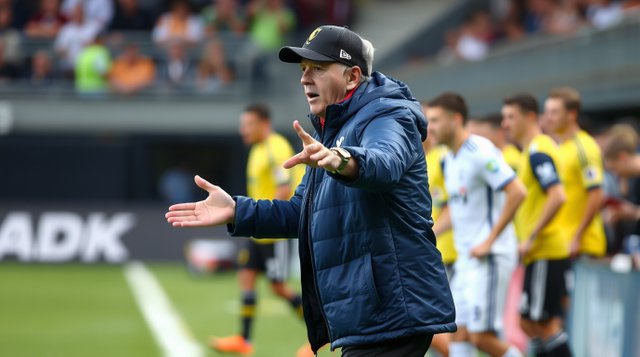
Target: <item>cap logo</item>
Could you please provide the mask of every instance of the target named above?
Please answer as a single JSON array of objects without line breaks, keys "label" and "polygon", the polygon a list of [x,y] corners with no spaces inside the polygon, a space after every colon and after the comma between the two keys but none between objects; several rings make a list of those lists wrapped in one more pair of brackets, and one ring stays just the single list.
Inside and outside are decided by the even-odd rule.
[{"label": "cap logo", "polygon": [[351,55],[347,53],[347,52],[342,49],[340,51],[340,58],[344,59],[351,60]]},{"label": "cap logo", "polygon": [[318,27],[310,34],[305,43],[306,45],[310,44],[310,43],[319,33],[322,29],[323,28]]}]

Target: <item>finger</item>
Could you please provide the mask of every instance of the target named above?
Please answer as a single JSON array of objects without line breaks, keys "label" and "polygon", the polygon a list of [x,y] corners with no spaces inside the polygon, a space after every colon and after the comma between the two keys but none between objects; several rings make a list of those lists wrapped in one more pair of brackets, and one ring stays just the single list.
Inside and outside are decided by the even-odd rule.
[{"label": "finger", "polygon": [[212,184],[198,175],[197,174],[194,178],[196,185],[205,190],[208,192],[211,192],[216,186]]},{"label": "finger", "polygon": [[173,211],[190,210],[194,210],[196,206],[196,203],[194,202],[190,202],[188,203],[183,203],[171,205],[169,208],[169,211]]},{"label": "finger", "polygon": [[283,168],[288,169],[289,169],[299,164],[303,163],[302,156],[303,156],[302,153],[299,153],[293,156],[283,163]]},{"label": "finger", "polygon": [[173,221],[172,226],[177,227],[181,227],[185,228],[192,227],[203,227],[207,226],[207,225],[200,221],[196,220],[192,220],[190,221],[174,222]]},{"label": "finger", "polygon": [[293,124],[295,130],[297,134],[305,145],[313,144],[316,140],[304,130],[297,120],[295,120]]},{"label": "finger", "polygon": [[193,216],[194,214],[194,210],[182,210],[180,211],[175,211],[167,212],[165,215],[166,218],[176,217]]},{"label": "finger", "polygon": [[171,217],[167,218],[168,223],[184,222],[197,220],[197,217],[194,215],[187,215],[189,216],[175,217]]},{"label": "finger", "polygon": [[327,157],[329,154],[328,150],[321,150],[319,151],[314,153],[310,155],[309,159],[312,161],[317,162]]}]

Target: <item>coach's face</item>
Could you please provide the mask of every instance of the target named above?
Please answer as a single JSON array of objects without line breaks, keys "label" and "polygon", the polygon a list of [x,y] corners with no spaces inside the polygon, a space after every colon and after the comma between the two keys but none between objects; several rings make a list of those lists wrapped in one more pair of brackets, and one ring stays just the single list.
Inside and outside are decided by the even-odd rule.
[{"label": "coach's face", "polygon": [[344,99],[348,91],[356,87],[359,82],[361,76],[360,67],[355,67],[347,68],[343,65],[335,62],[320,62],[303,59],[300,64],[302,75],[300,81],[303,87],[305,95],[307,99],[311,113],[322,117],[326,117],[326,110],[327,106],[334,104]]},{"label": "coach's face", "polygon": [[428,134],[433,135],[438,143],[450,146],[452,145],[456,129],[456,121],[455,114],[441,107],[427,107],[426,111],[425,111],[428,122]]}]

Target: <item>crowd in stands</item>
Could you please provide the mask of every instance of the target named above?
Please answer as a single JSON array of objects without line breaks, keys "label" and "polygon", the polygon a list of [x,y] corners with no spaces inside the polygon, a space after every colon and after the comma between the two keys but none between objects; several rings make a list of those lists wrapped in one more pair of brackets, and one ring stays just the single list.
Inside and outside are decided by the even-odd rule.
[{"label": "crowd in stands", "polygon": [[27,85],[31,88],[47,88],[56,83],[73,83],[78,93],[89,96],[99,96],[109,93],[132,95],[150,88],[172,90],[177,89],[213,93],[232,85],[239,75],[237,57],[249,51],[255,63],[249,63],[251,74],[255,65],[263,65],[262,57],[273,57],[273,52],[298,33],[305,33],[323,22],[349,26],[355,13],[354,0],[161,0],[0,0],[0,86],[19,84]]},{"label": "crowd in stands", "polygon": [[600,29],[605,29],[618,23],[627,15],[640,13],[640,0],[492,0],[488,10],[479,10],[473,13],[458,27],[448,31],[445,37],[445,45],[437,56],[440,61],[446,63],[456,59],[475,61],[484,59],[492,46],[497,43],[519,41],[532,34],[571,35],[584,28],[593,27]]}]

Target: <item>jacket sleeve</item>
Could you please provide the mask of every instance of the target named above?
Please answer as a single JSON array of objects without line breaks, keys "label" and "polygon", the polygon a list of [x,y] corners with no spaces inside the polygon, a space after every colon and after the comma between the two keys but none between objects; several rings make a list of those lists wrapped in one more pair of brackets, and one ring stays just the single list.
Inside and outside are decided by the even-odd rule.
[{"label": "jacket sleeve", "polygon": [[343,180],[339,175],[329,174],[333,177],[348,186],[369,190],[386,191],[396,185],[406,171],[413,163],[417,151],[416,147],[420,145],[421,141],[420,134],[415,122],[415,116],[408,108],[400,108],[376,117],[365,126],[361,137],[359,146],[344,146],[343,148],[349,151],[357,161],[359,168],[359,175],[354,181]]},{"label": "jacket sleeve", "polygon": [[296,189],[295,194],[288,200],[256,200],[243,196],[237,196],[233,198],[236,202],[235,223],[227,225],[228,233],[232,236],[239,236],[261,238],[298,238],[298,232],[301,205],[306,183],[307,174],[304,179]]}]

